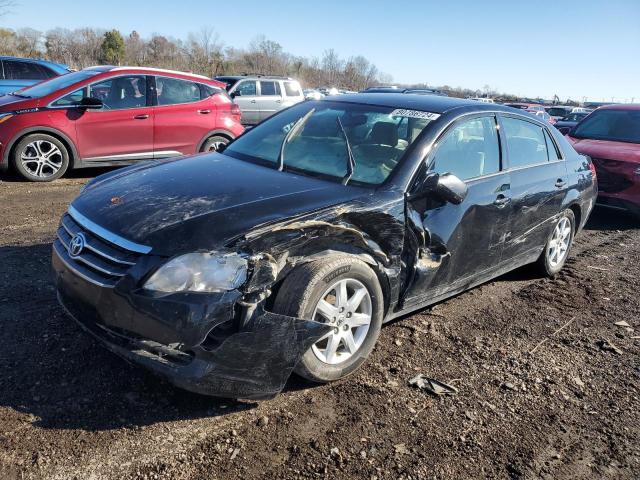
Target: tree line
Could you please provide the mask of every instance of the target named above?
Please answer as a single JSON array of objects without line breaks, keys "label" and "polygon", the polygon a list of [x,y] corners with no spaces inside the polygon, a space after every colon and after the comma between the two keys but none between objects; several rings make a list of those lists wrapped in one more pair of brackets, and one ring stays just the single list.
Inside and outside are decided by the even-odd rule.
[{"label": "tree line", "polygon": [[144,39],[135,30],[126,36],[117,30],[103,30],[92,28],[71,29],[57,28],[43,32],[29,28],[15,30],[0,28],[0,54],[34,58],[42,58],[79,69],[98,64],[149,66],[196,73],[208,76],[242,74],[247,73],[291,76],[299,80],[306,86],[334,86],[354,90],[360,90],[369,86],[388,83],[393,79],[379,70],[375,65],[362,55],[342,59],[334,49],[325,50],[320,57],[309,57],[297,56],[286,52],[280,44],[261,35],[254,38],[246,48],[237,48],[225,45],[213,29],[205,28],[190,34],[183,40],[156,34]]}]

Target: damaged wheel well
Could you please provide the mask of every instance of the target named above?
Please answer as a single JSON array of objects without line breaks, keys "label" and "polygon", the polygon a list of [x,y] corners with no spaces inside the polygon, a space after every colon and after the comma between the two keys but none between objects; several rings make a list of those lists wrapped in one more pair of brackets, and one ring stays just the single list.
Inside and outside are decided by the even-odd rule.
[{"label": "damaged wheel well", "polygon": [[326,262],[337,257],[344,256],[352,256],[361,260],[369,266],[376,275],[383,292],[383,297],[384,309],[383,316],[386,317],[390,304],[390,284],[389,279],[380,265],[375,261],[371,255],[366,252],[355,249],[350,246],[343,246],[346,248],[342,249],[337,245],[335,249],[327,250],[323,250],[301,257],[291,256],[287,261],[287,267],[282,269],[276,281],[271,289],[271,294],[266,300],[266,305],[267,309],[271,309],[284,280],[291,274],[296,267],[303,264],[319,261]]}]

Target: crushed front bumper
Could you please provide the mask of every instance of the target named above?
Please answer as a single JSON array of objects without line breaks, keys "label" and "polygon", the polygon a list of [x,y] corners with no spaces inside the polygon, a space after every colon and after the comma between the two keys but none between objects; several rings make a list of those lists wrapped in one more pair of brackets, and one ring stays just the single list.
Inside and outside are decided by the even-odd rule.
[{"label": "crushed front bumper", "polygon": [[154,298],[142,290],[131,288],[134,281],[127,275],[115,287],[107,288],[92,284],[74,273],[68,262],[53,248],[52,265],[59,301],[72,318],[113,352],[130,361],[140,365],[165,378],[178,387],[206,395],[258,400],[272,398],[283,389],[292,371],[306,350],[330,329],[327,324],[271,313],[258,308],[243,325],[239,325],[236,305],[241,296],[239,292],[228,292],[221,294],[178,294]]}]

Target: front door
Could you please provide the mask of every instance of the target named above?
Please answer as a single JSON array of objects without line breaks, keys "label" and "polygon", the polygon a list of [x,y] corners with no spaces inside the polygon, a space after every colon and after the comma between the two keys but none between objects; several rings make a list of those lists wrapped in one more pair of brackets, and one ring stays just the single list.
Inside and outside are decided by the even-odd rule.
[{"label": "front door", "polygon": [[501,157],[496,118],[491,115],[464,119],[451,126],[436,143],[427,161],[429,171],[441,174],[452,173],[467,183],[468,193],[462,204],[456,205],[431,197],[407,203],[408,226],[413,230],[414,238],[423,238],[424,247],[418,248],[414,268],[408,277],[403,306],[408,307],[436,298],[448,292],[465,289],[497,268],[502,258],[502,250],[510,215],[510,176],[501,166]]},{"label": "front door", "polygon": [[140,75],[128,75],[109,78],[90,85],[87,95],[102,100],[104,108],[97,110],[88,110],[81,111],[75,121],[80,157],[86,162],[125,161],[153,158],[153,113],[148,100],[147,77]]},{"label": "front door", "polygon": [[501,115],[500,119],[502,135],[505,141],[509,171],[511,179],[512,217],[505,245],[504,259],[519,258],[533,261],[540,253],[554,225],[554,219],[560,211],[567,188],[568,177],[565,164],[554,141],[546,129],[535,123],[519,118]]},{"label": "front door", "polygon": [[241,80],[238,83],[230,93],[233,98],[234,103],[238,105],[242,113],[241,120],[243,124],[248,124],[253,125],[259,123],[260,119],[260,111],[258,101],[260,97],[259,97],[257,89],[257,82],[254,80]]}]

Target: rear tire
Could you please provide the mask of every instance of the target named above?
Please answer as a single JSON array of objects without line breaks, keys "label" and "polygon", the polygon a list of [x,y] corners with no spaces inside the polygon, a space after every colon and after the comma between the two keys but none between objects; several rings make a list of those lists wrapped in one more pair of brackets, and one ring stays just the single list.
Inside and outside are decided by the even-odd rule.
[{"label": "rear tire", "polygon": [[334,327],[327,337],[318,341],[304,354],[294,371],[299,375],[314,382],[324,383],[337,380],[350,374],[362,365],[375,346],[383,320],[384,304],[383,293],[376,275],[367,264],[356,258],[342,255],[304,264],[294,269],[284,281],[279,290],[274,305],[275,312],[291,316],[331,323]]},{"label": "rear tire", "polygon": [[215,135],[208,138],[204,143],[200,151],[203,152],[210,152],[217,151],[221,146],[225,146],[230,143],[229,139],[223,136]]},{"label": "rear tire", "polygon": [[572,246],[575,233],[575,216],[571,209],[566,209],[556,221],[542,253],[537,262],[537,267],[540,273],[545,276],[552,277],[556,275],[563,267],[566,262]]},{"label": "rear tire", "polygon": [[13,149],[12,160],[14,166],[19,175],[28,181],[39,182],[48,182],[56,179],[62,176],[66,171],[69,165],[69,153],[65,145],[59,139],[47,134],[36,133],[25,136]]}]

